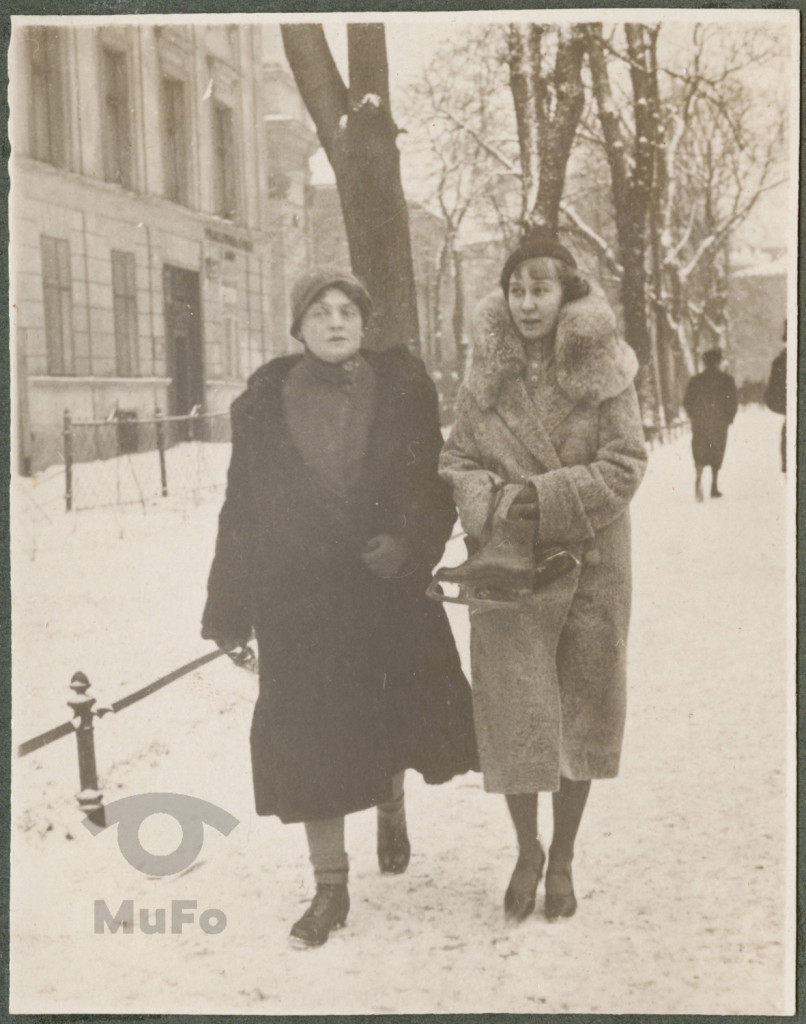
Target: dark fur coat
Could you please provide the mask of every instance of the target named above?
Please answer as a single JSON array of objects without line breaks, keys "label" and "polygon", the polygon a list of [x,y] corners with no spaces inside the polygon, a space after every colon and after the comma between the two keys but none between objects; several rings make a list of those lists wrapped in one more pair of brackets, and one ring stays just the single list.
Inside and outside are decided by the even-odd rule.
[{"label": "dark fur coat", "polygon": [[[470,694],[443,608],[424,597],[432,566],[439,560],[456,516],[449,489],[437,476],[437,460],[441,443],[435,390],[421,363],[400,348],[383,353],[363,352],[376,376],[376,409],[360,480],[347,500],[336,499],[307,466],[294,445],[282,410],[282,385],[299,355],[277,359],[258,370],[232,408],[233,452],[203,621],[203,636],[242,637],[255,627],[260,651],[260,690],[250,734],[257,813],[278,815],[284,821],[314,820],[341,815],[390,799],[390,776],[405,767],[416,768],[433,784],[476,766]],[[383,532],[404,535],[413,557],[400,578],[380,579],[366,568],[359,557],[369,539]]]}]

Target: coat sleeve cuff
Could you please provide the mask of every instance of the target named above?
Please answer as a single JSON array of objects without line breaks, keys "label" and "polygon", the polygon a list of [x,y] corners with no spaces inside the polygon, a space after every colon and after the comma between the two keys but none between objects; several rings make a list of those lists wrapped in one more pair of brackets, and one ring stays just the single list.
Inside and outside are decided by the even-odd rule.
[{"label": "coat sleeve cuff", "polygon": [[530,481],[537,491],[539,512],[537,536],[536,540],[538,544],[554,544],[595,539],[595,534],[583,504],[575,488],[571,482],[563,478],[563,471],[559,470],[532,477]]}]

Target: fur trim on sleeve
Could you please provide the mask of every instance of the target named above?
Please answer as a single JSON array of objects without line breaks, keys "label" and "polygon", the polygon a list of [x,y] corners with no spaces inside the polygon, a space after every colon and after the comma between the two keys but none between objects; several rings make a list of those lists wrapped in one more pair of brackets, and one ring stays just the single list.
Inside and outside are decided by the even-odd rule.
[{"label": "fur trim on sleeve", "polygon": [[[594,293],[563,306],[558,323],[555,354],[558,387],[574,402],[589,401],[598,403],[622,393],[633,380],[639,367],[634,351],[618,336],[615,316],[601,293]],[[493,293],[481,301],[474,312],[472,324],[472,352],[464,385],[483,409],[494,407],[504,384],[523,374],[526,364],[523,342],[514,325],[505,298],[499,293]]]}]

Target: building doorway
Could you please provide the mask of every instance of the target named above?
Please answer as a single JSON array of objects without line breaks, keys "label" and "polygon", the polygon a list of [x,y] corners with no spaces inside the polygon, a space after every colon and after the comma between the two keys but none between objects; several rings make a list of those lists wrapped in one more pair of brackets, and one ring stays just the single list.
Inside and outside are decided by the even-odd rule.
[{"label": "building doorway", "polygon": [[171,379],[169,390],[168,410],[171,415],[188,415],[196,406],[202,407],[204,399],[204,384],[199,273],[165,264],[163,270],[163,283],[165,306],[165,329],[167,373]]}]

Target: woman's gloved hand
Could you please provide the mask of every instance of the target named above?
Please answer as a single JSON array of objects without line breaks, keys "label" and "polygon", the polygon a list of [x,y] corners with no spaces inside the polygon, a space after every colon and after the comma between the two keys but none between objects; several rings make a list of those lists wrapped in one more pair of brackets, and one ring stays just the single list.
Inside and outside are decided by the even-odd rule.
[{"label": "woman's gloved hand", "polygon": [[403,537],[386,533],[382,533],[370,539],[367,543],[361,556],[362,560],[368,569],[381,578],[387,578],[400,575],[403,568],[410,557],[410,551],[407,543]]},{"label": "woman's gloved hand", "polygon": [[507,518],[512,520],[523,519],[537,522],[539,518],[539,508],[537,492],[533,484],[529,483],[523,487],[513,500],[507,512]]}]

